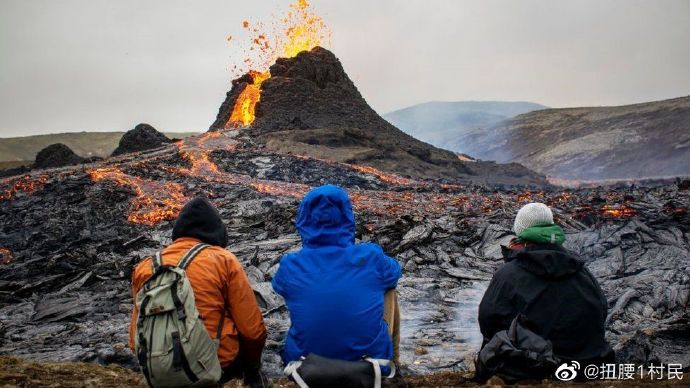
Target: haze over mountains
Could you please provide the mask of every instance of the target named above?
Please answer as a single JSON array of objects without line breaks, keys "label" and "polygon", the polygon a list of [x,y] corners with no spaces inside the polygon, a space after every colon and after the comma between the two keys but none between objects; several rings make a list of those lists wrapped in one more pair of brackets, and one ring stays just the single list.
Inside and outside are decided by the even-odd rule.
[{"label": "haze over mountains", "polygon": [[520,101],[516,102],[500,101],[457,101],[453,102],[433,101],[415,105],[388,113],[382,116],[387,120],[413,137],[441,148],[472,155],[473,150],[472,145],[463,141],[465,136],[489,128],[517,115],[540,109],[546,109],[547,107],[536,103]]},{"label": "haze over mountains", "polygon": [[[389,114],[385,116],[407,132],[421,137],[442,134],[443,143],[441,147],[485,160],[494,160],[498,162],[516,162],[551,177],[576,180],[627,179],[668,176],[690,175],[690,97],[681,97],[667,100],[613,107],[593,107],[546,109],[535,110],[506,119],[494,121],[487,119],[483,125],[477,119],[474,126],[465,124],[471,120],[456,119],[456,130],[450,129],[449,117],[453,117],[452,108],[456,109],[455,117],[466,118],[464,111],[467,105],[460,103],[441,105],[437,103],[423,104]],[[492,111],[478,112],[474,117],[491,117]],[[431,134],[423,135],[425,124]],[[481,103],[465,103],[479,107]]]}]

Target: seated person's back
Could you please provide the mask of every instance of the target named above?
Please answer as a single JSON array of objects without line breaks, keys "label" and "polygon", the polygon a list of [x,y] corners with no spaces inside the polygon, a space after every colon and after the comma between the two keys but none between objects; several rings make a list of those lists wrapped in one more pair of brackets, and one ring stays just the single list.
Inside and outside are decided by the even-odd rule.
[{"label": "seated person's back", "polygon": [[[186,269],[185,273],[194,294],[195,306],[210,337],[219,341],[217,353],[222,372],[221,383],[233,378],[244,376],[245,382],[253,387],[267,386],[265,378],[260,372],[261,358],[267,334],[262,315],[255,298],[252,288],[241,264],[233,254],[223,248],[228,244],[227,231],[218,212],[209,201],[201,197],[197,197],[188,202],[182,210],[174,226],[172,235],[174,242],[161,251],[161,265],[178,266],[182,258],[201,243],[211,245],[204,249],[200,250]],[[137,264],[132,273],[132,293],[135,305],[132,314],[129,333],[130,347],[135,351],[135,339],[139,312],[136,305],[136,296],[143,289],[154,274],[152,258],[148,258]]]},{"label": "seated person's back", "polygon": [[499,331],[508,329],[513,319],[519,314],[524,315],[542,337],[552,342],[554,354],[561,359],[590,363],[600,362],[612,356],[612,351],[605,339],[605,321],[607,313],[607,301],[597,281],[587,269],[578,256],[562,247],[565,237],[560,228],[553,223],[550,209],[542,204],[530,204],[525,207],[528,213],[532,211],[541,215],[525,227],[519,225],[523,218],[518,214],[515,231],[518,237],[504,253],[506,262],[495,274],[479,306],[479,321],[485,344]]},{"label": "seated person's back", "polygon": [[279,269],[273,280],[273,289],[285,298],[290,314],[292,324],[289,330],[282,355],[285,363],[296,360],[311,353],[326,357],[354,361],[366,356],[384,359],[393,359],[393,346],[386,323],[383,319],[384,292],[396,286],[401,270],[397,261],[385,255],[380,247],[374,244],[355,244],[355,223],[349,198],[343,190],[334,186],[324,186],[309,193],[303,201],[298,212],[297,227],[302,238],[303,247],[299,252],[286,254],[281,260]]}]

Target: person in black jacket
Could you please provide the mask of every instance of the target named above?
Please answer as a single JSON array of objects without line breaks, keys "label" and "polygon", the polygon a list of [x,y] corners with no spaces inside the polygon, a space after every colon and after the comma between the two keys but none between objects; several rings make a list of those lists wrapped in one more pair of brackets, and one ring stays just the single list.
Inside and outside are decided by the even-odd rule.
[{"label": "person in black jacket", "polygon": [[605,339],[605,322],[607,314],[607,301],[597,281],[576,254],[562,247],[565,237],[561,228],[554,224],[552,212],[546,205],[539,203],[529,203],[519,210],[513,228],[517,236],[507,248],[503,247],[505,263],[495,273],[484,295],[479,307],[479,324],[484,340],[483,347],[499,332],[508,329],[513,319],[520,314],[535,333],[552,343],[554,355],[561,361],[578,361],[582,367],[591,364],[614,361],[613,352]]}]

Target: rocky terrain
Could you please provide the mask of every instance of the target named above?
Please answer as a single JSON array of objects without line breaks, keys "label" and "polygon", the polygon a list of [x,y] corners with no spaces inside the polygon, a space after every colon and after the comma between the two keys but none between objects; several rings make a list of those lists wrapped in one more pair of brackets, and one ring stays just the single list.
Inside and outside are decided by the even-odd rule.
[{"label": "rocky terrain", "polygon": [[690,175],[690,96],[673,99],[625,106],[552,109],[539,110],[521,115],[496,126],[475,133],[461,141],[472,144],[475,151],[472,155],[479,158],[501,162],[517,162],[546,175],[563,179],[633,179],[647,177]]},{"label": "rocky terrain", "polygon": [[[369,165],[385,171],[420,177],[479,183],[540,184],[545,182],[543,177],[517,164],[498,165],[494,163],[474,162],[463,162],[452,152],[440,149],[418,140],[396,128],[378,115],[366,102],[345,72],[339,60],[329,51],[320,47],[316,47],[310,51],[302,52],[293,58],[280,58],[270,69],[271,76],[261,84],[261,97],[256,106],[256,119],[248,130],[256,140],[272,150],[285,153],[292,153],[348,163]],[[220,108],[216,121],[211,126],[212,131],[228,127],[229,120],[237,99],[252,78],[248,74],[234,81],[233,86]]]},{"label": "rocky terrain", "polygon": [[0,230],[0,353],[37,360],[86,361],[137,368],[135,359],[126,345],[131,299],[128,277],[134,264],[169,243],[173,218],[187,199],[199,193],[208,196],[217,206],[231,234],[230,249],[241,259],[258,297],[270,334],[264,360],[266,371],[275,376],[280,368],[278,351],[289,323],[285,305],[269,286],[282,254],[300,246],[293,222],[299,199],[310,187],[330,182],[346,187],[354,200],[358,224],[357,239],[379,243],[405,267],[399,286],[403,313],[402,367],[409,375],[448,370],[472,370],[472,358],[481,342],[476,321],[477,304],[494,270],[501,264],[500,244],[508,242],[513,215],[522,203],[535,200],[550,203],[567,232],[567,246],[583,255],[609,298],[608,338],[615,346],[621,361],[645,363],[654,361],[690,363],[686,349],[690,346],[687,305],[690,291],[690,192],[686,181],[655,187],[619,187],[566,190],[551,188],[531,191],[415,180],[360,166],[280,153],[264,148],[245,132],[234,130],[209,133],[155,150],[82,165],[41,171],[1,180]]},{"label": "rocky terrain", "polygon": [[530,102],[488,101],[457,101],[453,102],[441,101],[433,101],[415,105],[388,113],[382,116],[388,121],[411,136],[440,148],[471,155],[480,153],[473,141],[475,135],[495,126],[500,123],[521,114],[548,108],[542,105]]}]

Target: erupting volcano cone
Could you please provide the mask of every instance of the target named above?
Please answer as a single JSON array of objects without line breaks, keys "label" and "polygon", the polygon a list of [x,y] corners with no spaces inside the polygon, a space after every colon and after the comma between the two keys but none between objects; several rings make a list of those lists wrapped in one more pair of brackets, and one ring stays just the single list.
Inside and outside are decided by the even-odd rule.
[{"label": "erupting volcano cone", "polygon": [[[407,135],[386,121],[370,107],[345,72],[340,61],[330,51],[318,46],[308,51],[303,51],[291,58],[280,58],[270,68],[270,74],[251,72],[233,81],[232,89],[228,93],[210,130],[239,127],[274,151],[287,152],[336,161],[372,166],[386,171],[426,178],[445,178],[455,181],[521,184],[544,183],[544,178],[518,164],[500,165],[478,161],[470,162],[460,160],[455,153],[437,148]],[[242,112],[251,112],[251,120],[241,121]]]}]

